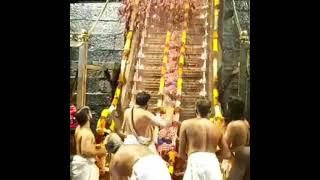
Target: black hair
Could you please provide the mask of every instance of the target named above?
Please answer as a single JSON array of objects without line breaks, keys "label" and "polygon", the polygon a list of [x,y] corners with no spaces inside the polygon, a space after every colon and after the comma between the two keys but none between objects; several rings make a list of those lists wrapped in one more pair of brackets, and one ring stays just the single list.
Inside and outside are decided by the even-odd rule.
[{"label": "black hair", "polygon": [[122,144],[123,144],[121,139],[119,135],[115,133],[111,133],[107,138],[106,136],[107,143],[105,145],[106,150],[111,153],[116,153]]},{"label": "black hair", "polygon": [[76,116],[75,116],[77,121],[80,126],[82,126],[87,123],[88,120],[90,120],[89,118],[90,108],[87,106],[85,106],[81,108],[77,111]]},{"label": "black hair", "polygon": [[111,141],[109,141],[105,146],[105,147],[109,152],[114,154],[115,153],[117,152],[120,147],[121,144],[116,144],[115,142]]},{"label": "black hair", "polygon": [[150,98],[150,95],[147,93],[143,91],[144,92],[141,92],[137,93],[136,98],[136,104],[140,106],[146,106]]},{"label": "black hair", "polygon": [[229,112],[230,120],[239,120],[244,118],[244,114],[245,106],[244,102],[242,98],[238,96],[232,96],[229,98],[228,107]]},{"label": "black hair", "polygon": [[201,97],[201,98],[197,100],[196,105],[196,107],[197,111],[202,118],[207,118],[207,117],[210,112],[211,104],[210,100],[206,99],[208,98]]}]

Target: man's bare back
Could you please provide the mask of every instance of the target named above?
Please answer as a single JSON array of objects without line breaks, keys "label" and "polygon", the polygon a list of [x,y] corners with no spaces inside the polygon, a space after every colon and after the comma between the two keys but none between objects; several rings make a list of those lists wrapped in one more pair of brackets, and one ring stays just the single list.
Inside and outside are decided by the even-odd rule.
[{"label": "man's bare back", "polygon": [[224,138],[227,143],[230,150],[230,151],[234,153],[231,163],[232,167],[229,174],[230,174],[228,178],[230,180],[239,180],[250,179],[250,155],[249,138],[250,134],[249,133],[249,124],[247,121],[239,120],[238,120],[230,122],[227,126],[227,127],[226,131],[224,135]]},{"label": "man's bare back", "polygon": [[155,145],[156,131],[155,132],[156,126],[164,127],[169,127],[172,123],[173,112],[173,108],[171,108],[171,116],[167,116],[165,121],[161,116],[159,112],[156,116],[147,110],[148,108],[148,102],[150,98],[149,94],[145,92],[139,92],[136,96],[136,103],[133,107],[126,110],[124,114],[124,134],[125,138],[124,140],[124,144],[140,144],[148,146],[155,153],[157,153]]},{"label": "man's bare back", "polygon": [[[152,138],[151,130],[153,129],[153,126],[167,127],[167,126],[171,125],[171,121],[165,120],[164,120],[158,115],[156,116],[147,110],[144,109],[139,107],[140,106],[135,106],[135,107],[127,109],[124,114],[124,121],[126,121],[125,132],[128,134],[133,134],[132,129],[133,131],[134,129],[138,136],[146,137],[148,138]],[[171,119],[172,121],[173,111],[173,107],[171,112],[166,119]],[[132,116],[133,113],[133,118]]]},{"label": "man's bare back", "polygon": [[224,137],[228,145],[229,149],[233,152],[237,151],[241,147],[249,145],[249,140],[250,136],[249,131],[249,123],[246,121],[241,120],[237,120],[229,123],[227,126]]},{"label": "man's bare back", "polygon": [[132,168],[136,161],[140,159],[142,157],[149,155],[154,155],[154,153],[148,148],[144,146],[140,145],[135,145],[131,144],[133,145],[122,145],[117,152],[112,158],[110,165],[111,175],[116,176],[130,177],[132,173]]},{"label": "man's bare back", "polygon": [[126,145],[121,143],[120,137],[117,137],[117,135],[111,135],[108,137],[107,148],[110,153],[115,153],[110,163],[110,170],[111,174],[110,179],[113,180],[127,180],[129,176],[131,180],[132,179],[157,180],[171,180],[169,172],[165,162],[159,155],[154,154],[152,150],[145,146],[141,145],[134,144]]},{"label": "man's bare back", "polygon": [[183,121],[181,125],[180,134],[180,152],[186,151],[184,152],[189,155],[194,152],[208,152],[215,153],[217,149],[216,149],[218,144],[219,144],[222,137],[222,134],[216,125],[211,122],[207,119],[203,118],[193,118],[195,119],[191,119]]},{"label": "man's bare back", "polygon": [[84,140],[86,139],[93,144],[94,144],[94,137],[92,133],[93,132],[90,132],[88,128],[83,128],[77,127],[76,131],[75,132],[76,148],[76,154],[78,155],[82,155],[81,152],[81,148],[83,141]]},{"label": "man's bare back", "polygon": [[[232,121],[228,123],[226,130],[224,133],[224,138],[223,138],[226,142],[229,148],[232,153],[232,157],[230,162],[224,163],[232,165],[230,170],[228,180],[239,180],[250,179],[250,145],[249,147],[250,127],[248,121],[244,120],[245,104],[242,98],[237,96],[231,96],[228,105],[229,113],[229,117]],[[227,172],[230,167],[226,166],[225,165]]]},{"label": "man's bare back", "polygon": [[131,122],[128,121],[132,121],[133,123],[134,130],[135,130],[138,136],[149,137],[151,137],[149,133],[150,133],[150,130],[152,127],[149,117],[151,114],[150,112],[145,110],[141,108],[134,107],[133,110],[133,121],[132,120],[132,108],[127,109],[124,114],[124,119],[127,123],[125,128],[126,128],[125,130],[127,134],[133,134],[131,126],[130,128]]}]

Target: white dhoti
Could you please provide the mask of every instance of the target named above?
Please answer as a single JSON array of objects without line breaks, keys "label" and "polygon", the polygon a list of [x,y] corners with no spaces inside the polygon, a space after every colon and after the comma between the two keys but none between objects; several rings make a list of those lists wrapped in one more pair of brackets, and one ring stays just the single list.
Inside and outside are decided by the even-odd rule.
[{"label": "white dhoti", "polygon": [[187,168],[184,175],[183,180],[222,180],[223,177],[220,168],[219,162],[215,154],[214,153],[202,152],[197,152],[190,154],[189,158],[188,156]]},{"label": "white dhoti", "polygon": [[166,163],[160,156],[156,155],[150,155],[141,158],[133,165],[132,174],[130,179],[133,180],[171,180],[171,177],[167,168]]},{"label": "white dhoti", "polygon": [[127,135],[127,137],[125,139],[123,144],[135,144],[140,145],[138,144],[148,146],[151,151],[157,154],[158,154],[157,150],[156,149],[154,141],[149,138],[144,137],[140,136],[139,136],[137,140],[136,136],[132,135]]},{"label": "white dhoti", "polygon": [[73,160],[72,160],[70,168],[71,170],[71,174],[72,180],[99,180],[99,168],[96,166],[94,158],[85,158],[79,155],[75,155],[74,157],[73,155]]}]

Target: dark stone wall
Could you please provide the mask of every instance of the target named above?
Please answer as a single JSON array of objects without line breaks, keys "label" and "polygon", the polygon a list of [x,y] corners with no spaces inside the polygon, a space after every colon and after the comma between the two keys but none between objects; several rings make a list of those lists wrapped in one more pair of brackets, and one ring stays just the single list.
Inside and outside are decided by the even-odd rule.
[{"label": "dark stone wall", "polygon": [[[89,40],[88,59],[88,64],[101,65],[103,70],[95,71],[88,71],[87,98],[86,104],[92,109],[94,119],[92,129],[95,129],[96,124],[101,112],[105,107],[109,107],[111,103],[118,76],[118,73],[120,69],[120,65],[122,50],[124,43],[124,27],[120,22],[118,14],[118,9],[121,3],[110,2],[107,7],[106,13],[101,18],[98,23]],[[94,22],[95,22],[104,6],[104,2],[100,3],[76,3],[70,4],[70,34],[76,34],[82,31],[80,29],[90,29]],[[70,48],[70,59],[71,67],[70,72],[71,76],[70,79],[71,85],[73,84],[76,76],[79,54],[79,48]]]},{"label": "dark stone wall", "polygon": [[[250,91],[249,92],[250,83],[247,70],[246,54],[241,45],[240,44],[239,36],[239,32],[236,26],[235,17],[232,0],[224,0],[223,5],[223,15],[222,42],[221,42],[223,51],[222,56],[222,65],[219,71],[220,75],[220,88],[222,93],[221,98],[222,105],[224,110],[226,111],[226,106],[228,99],[231,95],[240,96],[246,101],[247,113],[251,112],[250,111],[250,105],[249,101],[250,97],[249,95]],[[242,30],[247,30],[250,37],[250,0],[235,0],[235,6],[237,10],[238,16],[240,22],[240,26]],[[239,73],[233,75],[232,72],[236,72],[239,71]]]},{"label": "dark stone wall", "polygon": [[[89,43],[89,48],[88,59],[89,63],[103,63],[109,61],[115,61],[119,62],[121,59],[122,50],[124,42],[124,26],[120,23],[118,13],[118,8],[120,7],[120,3],[109,3],[105,12],[100,19],[95,29],[92,33]],[[83,29],[89,30],[99,16],[101,10],[103,9],[104,3],[76,3],[74,4],[70,4],[70,28],[71,34],[79,32]],[[77,52],[70,53],[70,57],[73,60],[77,59]]]}]

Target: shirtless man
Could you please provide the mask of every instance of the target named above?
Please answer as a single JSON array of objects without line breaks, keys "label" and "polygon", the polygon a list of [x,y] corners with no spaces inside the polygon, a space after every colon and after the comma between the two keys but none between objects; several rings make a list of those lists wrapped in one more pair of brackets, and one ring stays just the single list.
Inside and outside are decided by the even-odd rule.
[{"label": "shirtless man", "polygon": [[155,155],[148,147],[141,145],[134,144],[126,145],[122,144],[121,138],[115,133],[111,133],[106,139],[106,148],[108,152],[114,154],[110,163],[110,180],[116,180],[123,179],[128,180],[128,176],[132,180],[171,180],[169,172],[165,162],[159,155]]},{"label": "shirtless man", "polygon": [[186,158],[186,153],[188,156],[187,168],[183,180],[222,180],[222,175],[219,163],[215,153],[217,150],[217,144],[222,150],[222,155],[225,159],[230,157],[230,153],[228,150],[227,145],[223,138],[223,134],[216,125],[208,120],[207,117],[210,111],[211,104],[210,101],[204,98],[202,98],[197,101],[196,106],[197,117],[192,119],[186,120],[182,122],[179,137],[180,141],[179,148],[179,156],[182,158]]},{"label": "shirtless man", "polygon": [[95,163],[95,156],[103,156],[107,153],[105,147],[96,148],[95,139],[93,134],[90,128],[90,120],[92,119],[92,115],[90,111],[89,107],[85,106],[78,110],[76,114],[76,119],[79,125],[76,129],[75,134],[76,155],[73,158],[71,165],[71,170],[72,180],[99,180],[99,170]]},{"label": "shirtless man", "polygon": [[147,110],[147,104],[151,96],[145,92],[139,92],[136,97],[136,104],[134,107],[127,109],[124,113],[124,117],[125,129],[126,137],[123,144],[140,144],[148,146],[154,153],[157,153],[154,141],[154,126],[167,127],[172,124],[173,114],[173,108],[167,108],[172,111],[167,113],[167,120],[165,120],[160,117],[160,112],[156,116]]},{"label": "shirtless man", "polygon": [[242,99],[238,97],[232,97],[228,104],[228,109],[230,112],[230,118],[232,121],[228,123],[224,136],[224,138],[230,150],[233,154],[232,166],[229,175],[228,180],[245,180],[250,179],[250,151],[249,140],[250,136],[249,125],[248,121],[244,120],[244,109],[245,105]]}]

